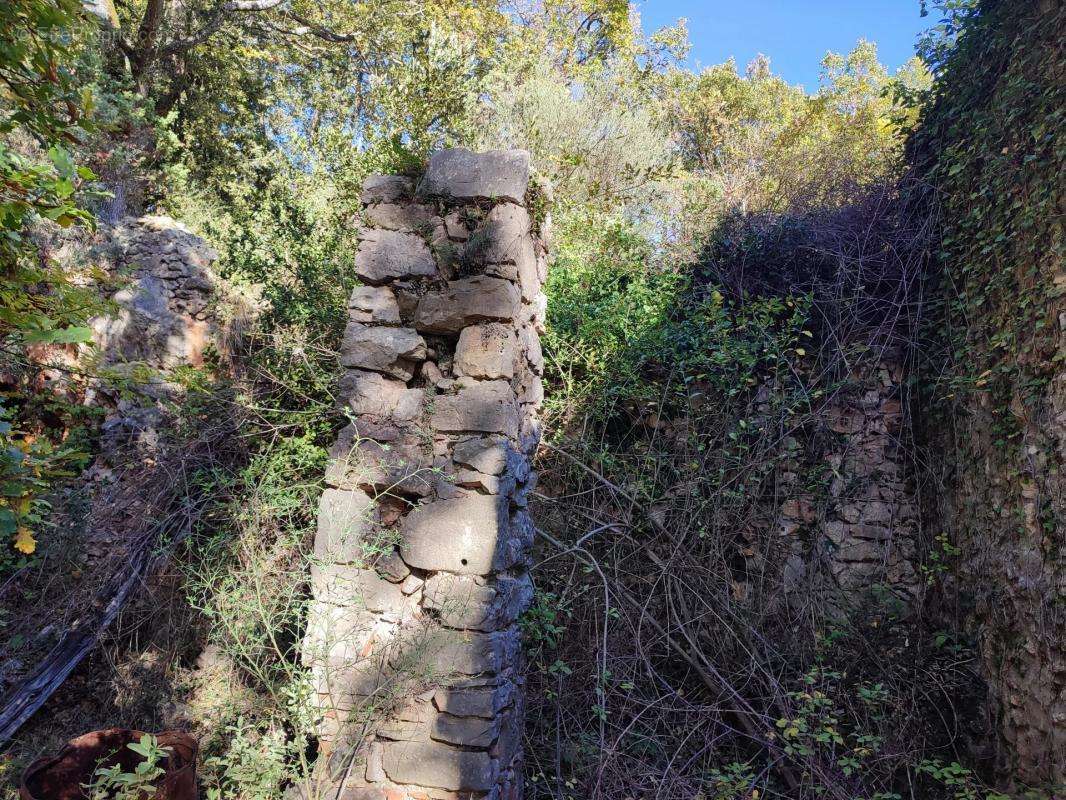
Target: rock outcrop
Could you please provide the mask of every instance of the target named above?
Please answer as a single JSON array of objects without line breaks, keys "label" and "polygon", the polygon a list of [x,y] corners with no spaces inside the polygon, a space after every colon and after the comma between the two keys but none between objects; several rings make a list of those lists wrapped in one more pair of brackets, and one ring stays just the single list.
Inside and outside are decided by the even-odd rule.
[{"label": "rock outcrop", "polygon": [[528,461],[540,438],[537,420],[543,363],[537,336],[543,325],[546,220],[532,221],[524,201],[531,190],[528,155],[517,150],[477,154],[451,149],[434,155],[420,183],[401,176],[373,176],[362,187],[365,222],[354,270],[363,284],[353,291],[340,359],[345,371],[339,394],[351,421],[333,447],[320,509],[312,578],[314,598],[303,649],[321,713],[320,744],[325,779],[350,800],[401,800],[419,798],[521,798],[522,664],[517,618],[532,598],[528,569],[534,529],[527,510],[527,496],[535,480]]}]

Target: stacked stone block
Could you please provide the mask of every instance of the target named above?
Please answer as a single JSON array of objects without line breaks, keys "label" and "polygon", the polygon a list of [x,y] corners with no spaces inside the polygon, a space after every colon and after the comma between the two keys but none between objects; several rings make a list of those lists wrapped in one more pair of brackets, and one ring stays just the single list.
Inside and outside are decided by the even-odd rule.
[{"label": "stacked stone block", "polygon": [[198,365],[202,363],[205,349],[212,343],[212,297],[218,282],[210,266],[219,256],[206,242],[180,223],[164,216],[147,216],[136,219],[125,219],[110,230],[110,244],[116,272],[131,275],[131,281],[111,297],[118,307],[118,314],[95,318],[92,322],[95,343],[108,363],[138,362],[163,371],[181,365]]},{"label": "stacked stone block", "polygon": [[545,313],[546,219],[533,220],[528,156],[522,151],[471,152],[450,149],[434,156],[420,182],[403,176],[372,176],[362,186],[364,224],[354,265],[360,284],[351,295],[341,353],[340,399],[351,420],[333,447],[320,507],[312,573],[313,600],[302,656],[312,675],[321,716],[320,743],[330,781],[347,799],[521,798],[522,663],[517,619],[533,595],[528,569],[533,532],[526,500],[535,480],[528,461],[540,438],[536,415],[542,399],[540,339]]},{"label": "stacked stone block", "polygon": [[851,595],[880,586],[908,602],[918,589],[914,566],[919,524],[918,500],[907,460],[907,443],[903,441],[902,389],[904,377],[901,352],[887,348],[877,361],[857,367],[851,378],[852,390],[841,394],[823,411],[826,427],[833,433],[833,443],[824,455],[830,482],[827,503],[796,491],[799,476],[786,468],[779,476],[789,496],[779,509],[779,533],[794,540],[801,529],[814,529],[813,548],[808,554],[798,548],[790,560],[786,575],[788,584],[793,587],[817,585],[816,571],[825,568],[838,588]]}]

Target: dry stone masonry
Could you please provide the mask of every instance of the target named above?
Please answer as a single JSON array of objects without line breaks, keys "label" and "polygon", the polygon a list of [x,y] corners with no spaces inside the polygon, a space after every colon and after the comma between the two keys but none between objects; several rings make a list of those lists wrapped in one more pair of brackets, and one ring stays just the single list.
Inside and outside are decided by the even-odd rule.
[{"label": "dry stone masonry", "polygon": [[168,382],[169,371],[179,366],[202,366],[207,349],[218,344],[219,333],[215,312],[220,283],[211,266],[219,255],[202,239],[180,223],[164,215],[124,219],[109,231],[107,250],[114,274],[128,277],[111,298],[118,312],[90,321],[101,367],[120,373],[136,374],[136,370],[147,366],[155,375],[145,383],[138,380],[138,391],[132,395],[119,391],[109,381],[94,381],[86,395],[85,402],[105,408],[108,412],[102,427],[104,453],[120,450],[129,442],[152,451],[167,423],[162,399],[178,400],[181,392]]},{"label": "dry stone masonry", "polygon": [[164,215],[125,219],[110,231],[116,271],[132,276],[131,281],[111,297],[119,309],[117,315],[93,319],[94,338],[108,363],[137,362],[162,371],[180,365],[200,365],[206,348],[211,343],[212,325],[210,303],[218,282],[210,266],[219,256],[207,243],[183,225]]},{"label": "dry stone masonry", "polygon": [[[797,544],[786,568],[786,582],[793,590],[818,588],[818,574],[829,575],[834,586],[846,596],[861,597],[862,592],[877,588],[889,591],[906,603],[915,596],[918,586],[915,564],[919,522],[919,505],[908,458],[909,444],[903,438],[905,430],[902,401],[904,374],[902,353],[887,347],[877,359],[856,367],[849,381],[849,390],[836,397],[821,413],[832,443],[824,451],[828,488],[826,503],[802,491],[799,475],[787,463],[778,476],[787,498],[780,506],[778,522],[781,535]],[[811,530],[809,552],[802,545],[797,533],[803,529]]]},{"label": "dry stone masonry", "polygon": [[325,778],[348,800],[413,800],[417,798],[520,799],[523,686],[518,617],[533,597],[528,567],[533,534],[526,501],[534,481],[528,460],[539,439],[537,411],[542,401],[540,334],[544,324],[547,218],[534,219],[530,210],[545,207],[531,182],[526,152],[446,150],[434,156],[420,182],[404,176],[372,176],[362,185],[363,222],[354,269],[360,282],[349,299],[349,321],[341,347],[341,400],[351,420],[332,450],[320,507],[312,573],[313,601],[302,656],[315,681]]}]

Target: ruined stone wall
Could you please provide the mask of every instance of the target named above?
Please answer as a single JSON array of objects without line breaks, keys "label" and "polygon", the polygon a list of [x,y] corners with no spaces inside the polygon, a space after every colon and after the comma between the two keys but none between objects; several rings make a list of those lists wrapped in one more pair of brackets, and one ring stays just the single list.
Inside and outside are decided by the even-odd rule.
[{"label": "ruined stone wall", "polygon": [[[105,408],[102,448],[104,455],[132,443],[152,451],[166,422],[161,400],[174,394],[167,380],[168,371],[181,366],[201,366],[208,348],[217,344],[219,328],[213,311],[220,283],[211,266],[219,255],[209,244],[180,223],[164,215],[125,219],[108,230],[103,255],[122,285],[110,296],[116,311],[90,320],[95,348],[91,354],[99,368],[133,377],[138,390],[134,395],[125,394],[109,380],[93,380],[88,387],[84,402]],[[155,373],[145,380],[132,370],[145,367]]]},{"label": "ruined stone wall", "polygon": [[[904,422],[902,389],[904,381],[903,354],[896,349],[887,348],[875,359],[857,364],[845,387],[820,414],[831,440],[822,453],[828,485],[826,493],[804,491],[796,465],[786,462],[778,477],[785,499],[779,510],[779,532],[796,544],[786,569],[786,584],[792,592],[817,590],[825,577],[846,596],[859,597],[864,590],[883,589],[908,602],[917,590],[915,563],[919,523],[918,500]],[[805,529],[810,535],[796,536]]]},{"label": "ruined stone wall", "polygon": [[126,219],[109,229],[107,247],[115,271],[130,278],[111,298],[117,305],[118,313],[93,319],[94,340],[107,363],[138,362],[162,371],[180,365],[199,365],[211,340],[211,301],[218,282],[211,268],[218,255],[206,242],[179,222],[163,215]]},{"label": "ruined stone wall", "polygon": [[323,782],[350,800],[404,800],[408,798],[520,798],[523,684],[518,617],[533,597],[528,568],[534,530],[526,509],[534,479],[528,461],[539,439],[536,413],[542,399],[539,335],[544,322],[546,258],[544,196],[530,187],[529,158],[525,152],[448,150],[434,155],[421,181],[401,176],[372,176],[362,186],[363,222],[355,268],[360,285],[352,292],[340,359],[344,369],[339,398],[350,419],[333,448],[320,507],[312,573],[313,601],[302,656],[316,683]]},{"label": "ruined stone wall", "polygon": [[[1066,538],[1062,524],[1066,517],[1066,375],[1060,368],[1054,378],[1038,388],[1017,381],[1005,401],[989,392],[975,392],[956,431],[932,431],[929,439],[948,462],[950,479],[940,501],[939,517],[959,549],[958,604],[978,641],[984,675],[989,682],[1000,736],[999,767],[1011,790],[1020,792],[1023,787],[1040,787],[1053,797],[1066,796]],[[1058,296],[1047,310],[1059,361],[1066,355],[1066,297]],[[1049,266],[1055,285],[1066,285],[1066,271],[1060,262]]]},{"label": "ruined stone wall", "polygon": [[1066,63],[1061,52],[1066,28],[1066,5],[1059,0],[979,0],[964,18],[937,71],[937,87],[907,145],[917,185],[934,188],[921,211],[937,223],[923,294],[931,299],[924,312],[930,323],[921,385],[930,397],[923,438],[934,478],[928,504],[929,518],[958,550],[949,599],[955,619],[969,623],[977,643],[1000,735],[998,754],[1003,787],[1013,796],[1066,798],[1066,374],[1066,284],[1063,175],[1066,170],[1066,151],[1062,146],[1062,110],[1066,103]]},{"label": "ruined stone wall", "polygon": [[219,348],[222,331],[217,312],[225,286],[212,269],[219,254],[204,240],[168,216],[127,217],[114,225],[105,225],[88,241],[76,231],[62,231],[39,243],[42,251],[77,275],[86,261],[100,267],[107,278],[98,282],[101,297],[110,302],[105,312],[89,320],[93,344],[29,345],[26,350],[36,369],[35,390],[55,394],[67,401],[103,409],[101,456],[105,460],[129,443],[154,449],[164,417],[162,399],[179,400],[180,390],[169,382],[169,370],[184,366],[201,366],[210,347]]}]

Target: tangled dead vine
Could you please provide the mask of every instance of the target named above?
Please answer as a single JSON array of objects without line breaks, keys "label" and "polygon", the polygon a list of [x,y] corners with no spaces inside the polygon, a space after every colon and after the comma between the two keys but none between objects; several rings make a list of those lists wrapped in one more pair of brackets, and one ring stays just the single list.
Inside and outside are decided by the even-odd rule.
[{"label": "tangled dead vine", "polygon": [[[827,487],[817,471],[828,435],[826,411],[856,390],[856,379],[890,353],[908,369],[922,318],[924,253],[932,223],[908,216],[896,186],[865,193],[843,208],[787,215],[738,217],[724,223],[697,265],[674,314],[676,353],[690,347],[696,357],[665,361],[650,352],[639,367],[646,381],[640,401],[625,397],[602,413],[576,407],[554,408],[558,438],[543,449],[536,511],[541,529],[538,602],[526,621],[534,660],[528,736],[531,784],[536,798],[889,797],[910,785],[938,797],[927,765],[967,749],[973,726],[983,733],[968,701],[981,692],[966,649],[934,645],[939,612],[925,582],[905,608],[871,591],[857,594],[832,585],[825,591],[796,591],[787,578],[790,549],[773,524],[776,510],[798,490],[781,481],[782,464],[799,461],[809,469],[803,492],[825,499]],[[723,326],[724,335],[689,341],[680,332],[693,320],[699,327]],[[910,437],[907,391],[900,440]],[[908,481],[922,481],[922,464],[910,463]],[[711,345],[728,352],[698,353]]]}]

